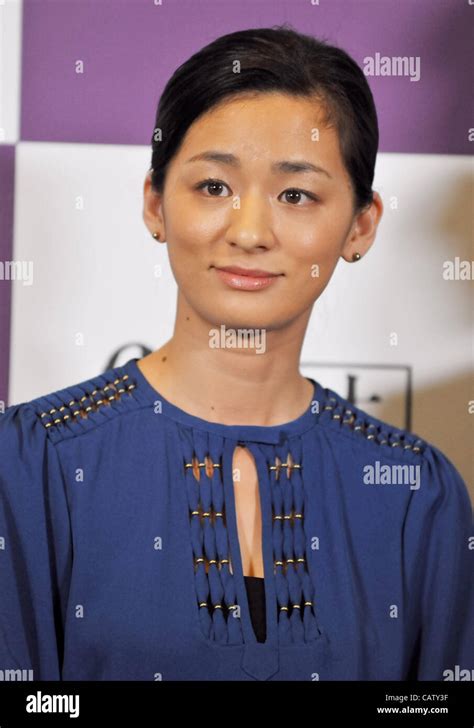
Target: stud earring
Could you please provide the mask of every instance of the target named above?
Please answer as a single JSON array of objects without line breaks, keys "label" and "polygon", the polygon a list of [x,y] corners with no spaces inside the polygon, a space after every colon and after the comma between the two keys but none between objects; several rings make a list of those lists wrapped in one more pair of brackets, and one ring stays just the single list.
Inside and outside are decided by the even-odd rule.
[{"label": "stud earring", "polygon": [[159,241],[160,239],[160,233],[154,232],[153,231],[152,236],[154,239]]},{"label": "stud earring", "polygon": [[359,261],[361,258],[362,257],[360,253],[356,252],[355,252],[352,257],[352,261],[355,262]]}]

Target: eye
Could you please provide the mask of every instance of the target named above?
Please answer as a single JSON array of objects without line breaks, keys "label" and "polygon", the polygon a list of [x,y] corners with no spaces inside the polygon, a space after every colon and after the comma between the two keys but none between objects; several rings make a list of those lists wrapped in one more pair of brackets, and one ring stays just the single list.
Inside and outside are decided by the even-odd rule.
[{"label": "eye", "polygon": [[285,200],[294,206],[302,206],[298,205],[302,195],[309,199],[313,201],[319,201],[319,198],[311,193],[297,188],[289,188],[282,193],[282,195],[288,196],[289,194],[292,198],[292,200]]},{"label": "eye", "polygon": [[224,188],[229,189],[227,185],[221,181],[216,179],[209,178],[204,180],[196,185],[195,189],[199,190],[203,189],[208,188],[209,194],[208,196],[221,197],[220,191]]}]

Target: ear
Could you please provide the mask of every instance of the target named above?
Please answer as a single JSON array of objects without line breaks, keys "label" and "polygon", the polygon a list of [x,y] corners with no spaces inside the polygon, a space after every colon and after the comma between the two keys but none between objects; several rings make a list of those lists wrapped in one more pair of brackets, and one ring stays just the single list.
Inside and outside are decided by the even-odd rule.
[{"label": "ear", "polygon": [[163,202],[161,194],[152,189],[151,180],[152,173],[149,169],[145,178],[143,190],[144,197],[143,210],[143,219],[147,228],[151,234],[159,232],[161,241],[166,241],[166,234],[163,211]]},{"label": "ear", "polygon": [[383,204],[380,195],[376,192],[373,193],[373,202],[357,214],[355,218],[348,234],[341,253],[341,257],[348,262],[352,262],[352,256],[356,252],[363,256],[367,253],[374,241],[376,236],[377,228],[383,213]]}]

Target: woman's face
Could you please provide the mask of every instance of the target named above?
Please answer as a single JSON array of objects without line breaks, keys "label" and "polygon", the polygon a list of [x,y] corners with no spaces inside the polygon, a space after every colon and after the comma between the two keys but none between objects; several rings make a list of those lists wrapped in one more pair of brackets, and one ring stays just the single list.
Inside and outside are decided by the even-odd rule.
[{"label": "woman's face", "polygon": [[[178,152],[168,167],[163,197],[158,196],[145,184],[145,221],[151,231],[160,230],[162,239],[167,241],[170,262],[180,293],[198,314],[214,326],[278,329],[303,316],[309,317],[312,306],[324,290],[341,255],[350,260],[354,251],[365,252],[375,235],[375,229],[361,241],[354,238],[357,220],[354,216],[351,182],[342,160],[336,130],[322,126],[319,103],[276,93],[229,99],[200,117],[189,129]],[[267,287],[250,282],[250,287],[237,287],[215,269],[229,266],[264,270],[277,275]],[[313,165],[316,169],[299,169],[300,164]]]}]

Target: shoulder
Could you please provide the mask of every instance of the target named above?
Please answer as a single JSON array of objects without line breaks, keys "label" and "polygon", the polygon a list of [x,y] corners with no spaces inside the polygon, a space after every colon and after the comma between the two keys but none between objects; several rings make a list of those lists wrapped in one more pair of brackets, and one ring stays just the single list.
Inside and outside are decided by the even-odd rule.
[{"label": "shoulder", "polygon": [[391,457],[406,456],[421,460],[430,443],[416,433],[406,429],[400,428],[374,416],[352,403],[341,395],[329,388],[318,387],[316,407],[320,424],[330,433],[350,439],[354,446],[360,445],[362,449],[367,445],[375,453]]},{"label": "shoulder", "polygon": [[145,402],[136,392],[137,384],[128,363],[124,365],[110,368],[97,375],[27,401],[9,406],[0,417],[0,444],[15,436],[21,437],[26,445],[32,440],[56,443],[66,439],[77,437],[101,425],[144,406]]},{"label": "shoulder", "polygon": [[368,464],[378,460],[385,463],[392,463],[395,468],[405,464],[411,467],[418,466],[421,485],[425,496],[429,501],[439,503],[450,498],[458,501],[462,508],[467,512],[471,510],[470,499],[465,482],[454,464],[442,450],[415,432],[394,426],[388,422],[373,416],[350,402],[339,394],[328,388],[321,389],[318,403],[320,407],[319,422],[331,438],[336,441],[336,447],[343,441],[349,446],[343,449],[349,459],[357,458]]},{"label": "shoulder", "polygon": [[[417,528],[422,524],[436,522],[445,526],[445,530],[453,529],[464,534],[472,530],[473,515],[471,499],[466,483],[451,459],[438,447],[415,432],[392,425],[367,413],[331,389],[321,388],[318,398],[319,412],[318,419],[329,446],[333,451],[339,467],[348,477],[365,483],[370,482],[379,496],[392,493],[394,483],[396,492],[406,493],[410,516]],[[400,492],[395,486],[399,483],[405,484]]]}]

